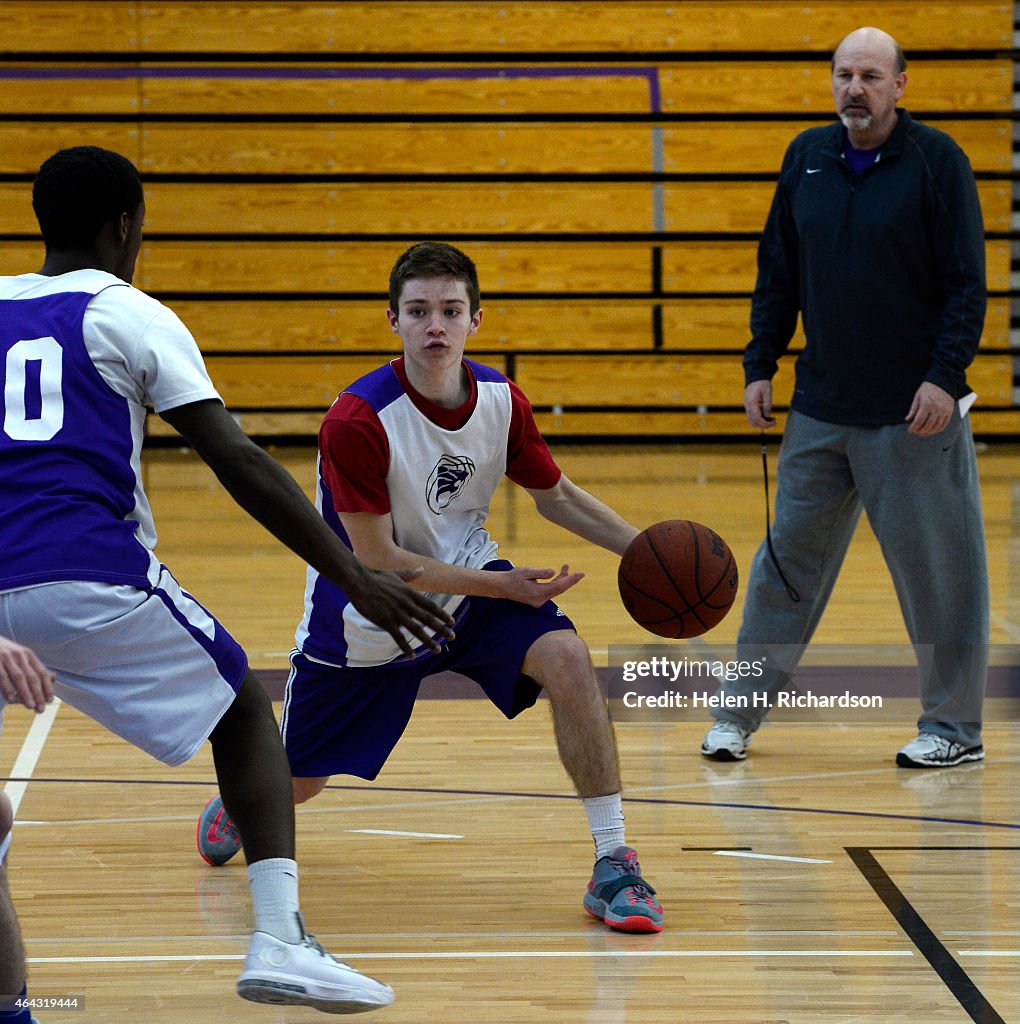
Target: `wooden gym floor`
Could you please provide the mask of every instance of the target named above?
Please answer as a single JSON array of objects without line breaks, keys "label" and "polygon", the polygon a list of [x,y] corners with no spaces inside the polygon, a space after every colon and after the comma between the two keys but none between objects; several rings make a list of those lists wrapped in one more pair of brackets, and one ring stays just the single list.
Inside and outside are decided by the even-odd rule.
[{"label": "wooden gym floor", "polygon": [[[1020,739],[1011,721],[993,721],[986,730],[987,763],[914,774],[894,768],[891,757],[913,731],[904,721],[773,723],[759,733],[746,763],[714,764],[696,753],[708,719],[618,725],[626,789],[627,832],[667,910],[666,929],[658,936],[619,936],[584,915],[580,903],[592,860],[586,823],[556,757],[545,706],[508,724],[482,700],[421,701],[409,731],[376,784],[343,779],[298,813],[302,900],[309,926],[329,948],[396,987],[397,1003],[370,1018],[388,1022],[638,1024],[683,1020],[708,1024],[917,1024],[1020,1021],[1016,968],[1020,950],[1020,801],[1015,784]],[[19,806],[9,873],[30,956],[31,994],[46,999],[79,997],[78,1011],[38,1011],[39,1021],[182,1023],[202,1020],[296,1022],[317,1020],[315,1011],[247,1005],[231,994],[251,925],[243,865],[209,869],[194,853],[194,817],[216,786],[208,749],[180,770],[165,770],[64,705],[40,718],[9,708],[0,749],[0,774]],[[146,453],[146,480],[160,530],[160,555],[182,582],[235,633],[269,681],[279,681],[300,609],[304,575],[298,562],[237,511],[192,454],[165,450]],[[708,523],[726,537],[744,571],[764,528],[758,445],[740,447],[556,449],[565,472],[640,525],[679,515]],[[609,646],[648,639],[623,613],[615,593],[615,560],[539,520],[526,494],[506,487],[492,510],[491,529],[516,563],[583,568],[589,577],[561,601],[604,666]],[[875,541],[863,525],[819,632],[819,644],[904,644],[906,637]],[[1020,494],[1020,452],[994,447],[980,456],[992,578],[993,643],[1015,644],[1020,630],[1014,567],[1014,504]],[[306,487],[311,487],[315,454],[289,448],[278,453]],[[711,639],[733,642],[740,602]]]}]

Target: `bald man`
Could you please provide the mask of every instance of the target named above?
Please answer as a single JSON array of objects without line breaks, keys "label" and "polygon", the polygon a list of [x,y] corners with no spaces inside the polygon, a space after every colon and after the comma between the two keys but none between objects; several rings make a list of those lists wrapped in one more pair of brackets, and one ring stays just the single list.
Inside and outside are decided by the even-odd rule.
[{"label": "bald man", "polygon": [[896,753],[900,768],[944,768],[984,758],[981,729],[989,623],[988,579],[977,468],[967,410],[974,399],[965,376],[980,341],[986,305],[983,224],[974,178],[967,157],[947,134],[919,123],[897,105],[908,83],[904,53],[893,38],[877,28],[860,28],[841,41],[832,58],[832,91],[839,122],[800,133],[787,150],[758,253],[758,276],[751,309],[751,340],[744,353],[745,406],[750,424],[762,431],[773,428],[771,380],[802,316],[806,347],[795,361],[796,383],[780,452],[772,553],[764,542],[752,563],[738,645],[740,659],[766,658],[766,676],[727,683],[727,692],[745,699],[718,710],[700,752],[716,760],[741,760],[765,713],[760,692],[773,696],[788,684],[825,608],[862,509],[880,543],[918,659],[921,706],[917,736]]}]

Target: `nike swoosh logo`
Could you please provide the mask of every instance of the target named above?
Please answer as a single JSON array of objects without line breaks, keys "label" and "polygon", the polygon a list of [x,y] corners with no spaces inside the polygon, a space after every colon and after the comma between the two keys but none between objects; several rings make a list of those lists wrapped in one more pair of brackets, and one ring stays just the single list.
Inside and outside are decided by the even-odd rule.
[{"label": "nike swoosh logo", "polygon": [[814,169],[806,169],[806,173],[809,174],[813,174],[821,172],[821,168],[816,168]]},{"label": "nike swoosh logo", "polygon": [[224,841],[227,837],[227,833],[219,833],[216,823],[210,826],[206,834],[206,841],[212,844],[215,844]]},{"label": "nike swoosh logo", "polygon": [[237,841],[238,838],[236,828],[228,817],[225,821],[225,808],[221,808],[207,830],[206,839],[210,844],[216,844],[228,840]]}]

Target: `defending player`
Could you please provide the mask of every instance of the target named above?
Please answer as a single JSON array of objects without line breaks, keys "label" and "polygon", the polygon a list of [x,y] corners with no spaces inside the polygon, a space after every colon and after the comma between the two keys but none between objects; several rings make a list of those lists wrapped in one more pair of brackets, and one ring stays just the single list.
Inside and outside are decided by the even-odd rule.
[{"label": "defending player", "polygon": [[[515,567],[501,558],[485,527],[491,497],[504,474],[529,491],[543,517],[620,555],[639,530],[562,474],[538,431],[525,395],[499,372],[464,358],[465,342],[478,330],[482,317],[476,269],[467,255],[444,243],[421,243],[401,255],[390,275],[388,322],[403,344],[403,355],[348,386],[327,414],[320,431],[319,506],[327,522],[367,565],[390,568],[425,565],[415,584],[453,613],[458,637],[438,654],[419,648],[413,658],[402,658],[392,639],[361,616],[340,587],[313,571],[308,574],[305,616],[298,629],[282,724],[298,804],[317,795],[337,772],[374,780],[407,725],[422,678],[449,669],[474,679],[508,719],[533,705],[544,687],[551,705],[559,755],[585,806],[596,846],[596,864],[583,905],[613,928],[626,931],[661,931],[662,909],[640,872],[635,851],[625,845],[616,742],[586,646],[553,599],[583,578],[566,570]],[[216,798],[203,811],[199,850],[210,863],[223,863],[237,846],[214,826],[225,824]]]},{"label": "defending player", "polygon": [[341,585],[382,636],[425,641],[437,630],[450,634],[447,616],[395,574],[369,571],[337,539],[283,468],[247,438],[224,408],[206,372],[194,339],[172,312],[130,285],[142,238],[143,194],[137,170],[124,157],[89,146],[59,151],[42,165],[34,184],[33,203],[47,248],[41,272],[0,279],[0,369],[4,398],[0,443],[0,619],[12,639],[30,647],[56,675],[56,694],[169,766],[186,761],[210,738],[222,793],[245,843],[257,926],[237,991],[250,1000],[304,1004],[330,1012],[354,1012],[388,1004],[393,991],[332,958],[304,930],[298,907],[293,811],[288,766],[271,706],[239,646],[154,557],[154,528],[141,481],[139,457],[147,403],[179,430],[207,462],[236,501],[334,584]]}]

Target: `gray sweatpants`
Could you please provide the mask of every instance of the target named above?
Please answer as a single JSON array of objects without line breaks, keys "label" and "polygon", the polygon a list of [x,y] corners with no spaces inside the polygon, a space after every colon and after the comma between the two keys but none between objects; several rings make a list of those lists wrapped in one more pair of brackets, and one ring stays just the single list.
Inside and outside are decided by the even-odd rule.
[{"label": "gray sweatpants", "polygon": [[724,686],[727,694],[748,696],[740,707],[712,711],[717,719],[732,721],[753,732],[765,714],[755,710],[754,693],[775,693],[787,685],[822,615],[863,507],[882,550],[917,657],[922,713],[918,721],[919,730],[936,733],[967,746],[980,744],[989,633],[988,575],[977,467],[969,420],[956,411],[946,430],[929,438],[908,434],[907,425],[868,427],[831,424],[790,412],[779,456],[773,546],[781,568],[802,600],[791,601],[764,541],[752,561],[738,643],[738,658],[750,660],[767,653],[770,667],[763,679],[744,679]]}]

